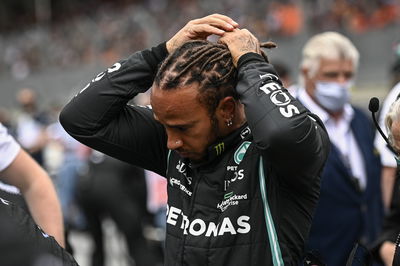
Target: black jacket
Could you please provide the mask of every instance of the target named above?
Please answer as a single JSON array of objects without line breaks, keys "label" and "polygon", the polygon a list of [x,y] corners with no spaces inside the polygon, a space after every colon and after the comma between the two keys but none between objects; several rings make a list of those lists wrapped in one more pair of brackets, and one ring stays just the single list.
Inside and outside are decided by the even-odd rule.
[{"label": "black jacket", "polygon": [[65,249],[61,247],[53,237],[46,234],[35,222],[30,214],[24,209],[18,205],[0,197],[0,251],[0,265],[15,266],[53,265],[68,266],[79,266],[74,258]]},{"label": "black jacket", "polygon": [[387,241],[398,244],[397,245],[395,257],[395,260],[397,264],[393,263],[394,266],[400,265],[400,219],[400,171],[397,167],[396,173],[396,177],[395,182],[393,188],[393,192],[391,201],[390,210],[386,217],[385,217],[382,231],[378,239],[371,246],[371,252],[375,259],[381,261],[379,250],[382,244]]},{"label": "black jacket", "polygon": [[230,265],[282,265],[282,259],[286,265],[296,265],[302,255],[320,189],[320,173],[329,151],[329,139],[323,126],[317,117],[311,114],[283,88],[272,67],[257,54],[251,53],[242,56],[238,63],[238,80],[237,90],[244,105],[248,124],[210,146],[208,152],[207,160],[200,164],[194,164],[179,157],[177,153],[166,148],[167,137],[163,126],[154,120],[151,108],[128,105],[128,101],[139,93],[147,91],[151,87],[158,64],[168,55],[164,43],[157,47],[136,53],[96,76],[62,111],[60,120],[65,129],[79,141],[112,156],[158,173],[168,178],[168,198],[166,252],[166,265]]}]

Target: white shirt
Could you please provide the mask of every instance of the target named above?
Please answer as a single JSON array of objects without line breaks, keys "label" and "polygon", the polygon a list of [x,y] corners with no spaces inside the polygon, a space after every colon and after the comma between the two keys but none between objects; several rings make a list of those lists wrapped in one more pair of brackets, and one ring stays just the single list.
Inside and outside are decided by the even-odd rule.
[{"label": "white shirt", "polygon": [[[379,152],[380,152],[382,165],[384,166],[396,168],[397,166],[396,160],[394,159],[394,155],[387,147],[386,143],[377,130],[375,138],[375,145]],[[384,124],[384,119],[390,108],[391,104],[395,101],[397,97],[400,92],[400,82],[396,84],[396,85],[385,98],[380,114],[379,121],[379,125],[384,133],[388,135],[386,127]]]},{"label": "white shirt", "polygon": [[[10,165],[15,159],[20,150],[20,146],[11,135],[9,135],[6,128],[0,123],[0,172],[2,171]],[[7,191],[11,193],[18,193],[19,191],[17,188],[3,183],[0,180],[0,189]]]},{"label": "white shirt", "polygon": [[303,104],[307,108],[313,113],[316,113],[323,122],[326,128],[331,141],[340,151],[344,159],[344,163],[349,162],[349,167],[354,177],[358,179],[361,188],[365,189],[367,180],[363,158],[350,126],[351,121],[354,115],[354,111],[350,104],[345,104],[343,115],[336,121],[323,109],[315,103],[305,90],[300,88],[297,92],[297,97]]},{"label": "white shirt", "polygon": [[1,153],[0,160],[0,171],[2,171],[10,165],[11,163],[16,157],[20,149],[20,145],[16,142],[12,136],[8,134],[7,130],[0,122],[0,155]]}]

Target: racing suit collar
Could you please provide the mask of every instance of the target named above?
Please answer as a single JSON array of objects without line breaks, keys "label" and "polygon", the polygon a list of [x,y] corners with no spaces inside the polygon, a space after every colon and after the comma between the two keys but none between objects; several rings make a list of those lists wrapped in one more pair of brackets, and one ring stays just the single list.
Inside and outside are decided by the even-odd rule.
[{"label": "racing suit collar", "polygon": [[247,139],[251,139],[252,135],[251,136],[251,131],[246,121],[246,123],[239,128],[228,135],[224,137],[219,139],[214,143],[208,147],[207,152],[206,158],[204,161],[196,163],[192,162],[189,164],[191,168],[196,168],[217,162],[223,156],[220,156],[226,152],[224,151],[230,150],[234,146],[243,140]]}]

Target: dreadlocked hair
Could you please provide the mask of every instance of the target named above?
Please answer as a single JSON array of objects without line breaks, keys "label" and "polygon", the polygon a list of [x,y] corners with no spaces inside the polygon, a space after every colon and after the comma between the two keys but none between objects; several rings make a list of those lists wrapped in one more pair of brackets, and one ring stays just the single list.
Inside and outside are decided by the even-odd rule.
[{"label": "dreadlocked hair", "polygon": [[154,81],[154,85],[164,90],[169,90],[181,88],[194,84],[198,84],[198,96],[200,103],[204,104],[208,110],[209,114],[213,115],[218,105],[220,100],[227,96],[231,96],[237,99],[239,98],[235,88],[237,81],[237,71],[232,61],[231,53],[226,45],[207,41],[198,40],[185,43],[173,53],[166,58],[160,67]]},{"label": "dreadlocked hair", "polygon": [[[269,41],[261,43],[260,42],[260,47],[263,48],[270,49],[275,48],[277,47],[276,43]],[[261,54],[267,63],[269,63],[268,57],[267,57],[266,53],[262,50],[261,49]]]},{"label": "dreadlocked hair", "polygon": [[[199,85],[198,89],[199,101],[207,107],[210,115],[213,115],[218,105],[220,100],[227,96],[231,96],[235,99],[240,99],[235,89],[237,82],[237,71],[233,63],[231,54],[227,46],[223,44],[200,40],[186,42],[176,50],[163,61],[157,73],[154,81],[154,85],[164,90],[169,90],[181,88],[195,83]],[[276,43],[271,42],[260,43],[260,47],[270,49],[276,47]],[[269,61],[266,54],[261,50],[261,54],[267,63]]]}]

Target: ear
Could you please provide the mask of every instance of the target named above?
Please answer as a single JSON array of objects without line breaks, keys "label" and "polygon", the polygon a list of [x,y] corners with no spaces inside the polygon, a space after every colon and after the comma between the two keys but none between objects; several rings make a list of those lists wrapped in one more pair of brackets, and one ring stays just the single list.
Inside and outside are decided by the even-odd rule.
[{"label": "ear", "polygon": [[232,120],[234,116],[236,107],[236,103],[235,99],[231,96],[227,96],[221,100],[220,101],[216,110],[216,114],[221,120],[226,121]]},{"label": "ear", "polygon": [[301,73],[305,80],[309,79],[309,70],[307,68],[303,67],[301,69]]}]

